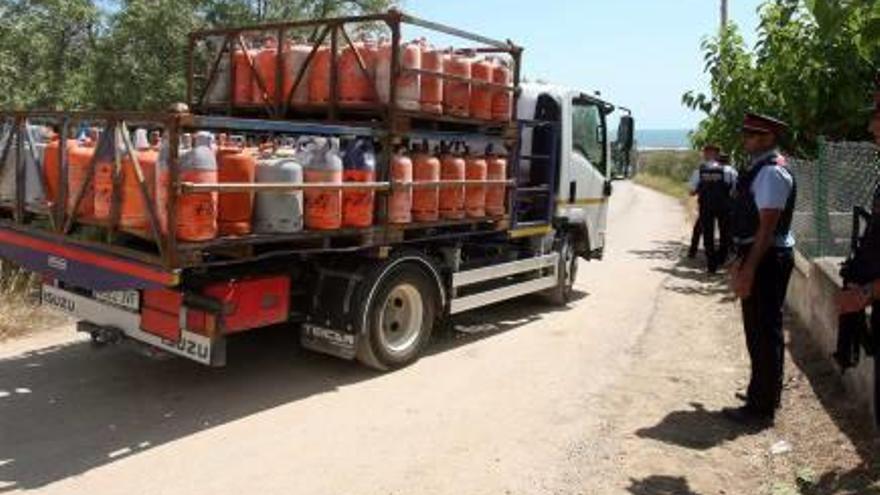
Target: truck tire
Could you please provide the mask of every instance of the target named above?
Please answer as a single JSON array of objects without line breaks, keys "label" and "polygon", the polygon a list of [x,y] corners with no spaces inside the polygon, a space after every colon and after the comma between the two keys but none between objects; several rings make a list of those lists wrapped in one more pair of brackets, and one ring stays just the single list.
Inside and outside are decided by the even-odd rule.
[{"label": "truck tire", "polygon": [[357,359],[366,366],[383,371],[401,368],[416,361],[429,341],[440,306],[437,284],[421,265],[413,262],[401,262],[382,272],[367,293],[365,303],[364,327],[358,340]]},{"label": "truck tire", "polygon": [[566,232],[562,232],[557,242],[557,247],[556,251],[559,255],[559,259],[557,267],[558,278],[556,286],[549,290],[546,294],[551,303],[558,306],[565,306],[571,301],[573,293],[573,286],[577,276],[578,266],[578,257],[575,251],[575,244],[573,234]]}]

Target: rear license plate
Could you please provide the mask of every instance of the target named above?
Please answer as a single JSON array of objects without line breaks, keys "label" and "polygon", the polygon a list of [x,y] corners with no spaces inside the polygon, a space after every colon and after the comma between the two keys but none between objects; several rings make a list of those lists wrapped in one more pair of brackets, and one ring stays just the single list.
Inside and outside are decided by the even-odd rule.
[{"label": "rear license plate", "polygon": [[93,295],[95,299],[104,302],[135,312],[140,311],[140,294],[138,290],[124,290],[122,291],[94,291]]}]

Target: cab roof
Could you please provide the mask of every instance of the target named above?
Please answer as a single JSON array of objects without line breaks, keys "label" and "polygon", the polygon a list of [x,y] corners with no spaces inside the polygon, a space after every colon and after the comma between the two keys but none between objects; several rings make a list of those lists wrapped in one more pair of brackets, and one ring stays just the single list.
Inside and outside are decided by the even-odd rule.
[{"label": "cab roof", "polygon": [[604,108],[606,113],[614,112],[615,106],[592,93],[588,91],[574,89],[555,84],[539,82],[530,82],[520,84],[521,90],[520,99],[535,102],[541,94],[550,96],[560,103],[565,99],[585,99],[597,103]]}]

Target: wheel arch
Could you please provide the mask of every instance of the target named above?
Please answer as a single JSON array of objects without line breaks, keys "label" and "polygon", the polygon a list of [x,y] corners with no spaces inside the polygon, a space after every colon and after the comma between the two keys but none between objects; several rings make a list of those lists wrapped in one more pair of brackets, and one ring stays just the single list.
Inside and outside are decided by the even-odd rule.
[{"label": "wheel arch", "polygon": [[442,313],[447,304],[447,292],[442,275],[433,261],[422,253],[414,251],[406,251],[392,256],[379,264],[373,273],[369,277],[370,282],[368,290],[364,298],[359,331],[360,335],[368,330],[369,309],[382,280],[390,271],[399,266],[407,263],[411,263],[421,268],[435,284],[438,296],[438,314]]},{"label": "wheel arch", "polygon": [[566,214],[558,219],[558,229],[567,232],[571,234],[574,242],[575,253],[579,256],[589,260],[592,252],[592,245],[590,237],[591,228],[589,224],[588,216],[583,214],[581,210],[569,210]]}]

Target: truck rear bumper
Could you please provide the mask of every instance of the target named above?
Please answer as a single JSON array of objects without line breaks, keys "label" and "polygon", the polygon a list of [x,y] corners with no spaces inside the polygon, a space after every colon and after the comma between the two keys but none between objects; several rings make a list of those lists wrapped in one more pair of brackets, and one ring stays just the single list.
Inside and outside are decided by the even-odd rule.
[{"label": "truck rear bumper", "polygon": [[54,279],[89,289],[105,291],[113,290],[157,288],[177,285],[179,281],[178,271],[169,270],[119,256],[67,242],[57,236],[47,235],[0,226],[0,256],[33,271]]},{"label": "truck rear bumper", "polygon": [[72,317],[98,326],[117,330],[128,338],[154,347],[166,352],[187,358],[205,365],[214,366],[221,366],[225,364],[225,339],[221,336],[214,339],[185,330],[181,330],[179,340],[174,342],[141,330],[141,314],[120,307],[50,285],[43,285],[41,293],[41,300],[43,305]]}]

